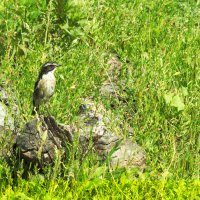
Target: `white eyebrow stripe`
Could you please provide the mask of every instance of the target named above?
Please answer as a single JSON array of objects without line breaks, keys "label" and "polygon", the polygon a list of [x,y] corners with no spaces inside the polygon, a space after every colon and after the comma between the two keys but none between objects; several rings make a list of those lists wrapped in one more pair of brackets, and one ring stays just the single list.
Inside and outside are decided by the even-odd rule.
[{"label": "white eyebrow stripe", "polygon": [[56,65],[56,63],[46,63],[45,66]]}]

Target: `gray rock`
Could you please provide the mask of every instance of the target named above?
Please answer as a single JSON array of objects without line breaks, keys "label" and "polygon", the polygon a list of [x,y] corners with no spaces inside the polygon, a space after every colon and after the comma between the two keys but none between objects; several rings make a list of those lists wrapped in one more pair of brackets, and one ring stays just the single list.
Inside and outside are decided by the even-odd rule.
[{"label": "gray rock", "polygon": [[120,98],[119,94],[118,93],[120,83],[119,82],[119,77],[121,70],[122,64],[119,59],[115,56],[114,56],[108,60],[108,65],[110,66],[107,72],[106,76],[108,77],[103,83],[100,89],[100,92],[102,96],[109,97]]},{"label": "gray rock", "polygon": [[121,128],[117,126],[117,121],[113,120],[111,113],[107,112],[103,106],[95,103],[92,99],[84,99],[79,111],[78,118],[76,125],[77,126],[58,124],[53,117],[46,117],[40,116],[33,119],[26,124],[22,133],[17,136],[16,142],[16,146],[19,150],[19,155],[28,163],[36,164],[41,168],[47,165],[54,163],[58,156],[62,159],[67,159],[67,151],[70,151],[70,147],[74,140],[74,134],[79,133],[78,143],[78,147],[82,155],[80,160],[83,160],[88,154],[92,152],[96,154],[97,161],[103,162],[106,161],[112,169],[124,167],[129,169],[138,167],[142,172],[145,165],[145,154],[143,149],[135,142],[130,139],[121,136],[112,131],[111,123],[116,123],[115,128],[119,134],[121,129]]},{"label": "gray rock", "polygon": [[[91,99],[83,99],[83,103],[80,107],[80,111],[79,112],[80,116],[79,123],[79,130],[78,128],[80,134],[79,139],[82,152],[83,150],[83,155],[88,154],[91,150],[96,153],[99,161],[103,161],[107,160],[111,168],[120,168],[124,167],[129,169],[133,168],[137,168],[143,171],[145,167],[145,159],[146,161],[144,149],[135,142],[134,142],[129,138],[124,138],[122,132],[120,125],[120,120],[117,119],[101,105],[96,103]],[[92,139],[92,148],[89,144]],[[114,123],[115,130],[112,129]]]},{"label": "gray rock", "polygon": [[110,163],[111,167],[119,167],[117,166],[128,168],[138,167],[142,171],[144,170],[146,162],[145,164],[145,162],[146,160],[144,151],[137,143],[127,139],[120,144],[118,149],[112,154],[111,161]]},{"label": "gray rock", "polygon": [[16,101],[14,98],[14,93],[8,88],[6,88],[5,84],[1,84],[0,87],[0,147],[1,145],[0,152],[0,156],[5,156],[5,157],[11,154],[11,149],[13,142],[14,144],[15,137],[15,133],[17,129],[16,124],[17,124],[16,120],[18,113],[18,108],[16,102]]},{"label": "gray rock", "polygon": [[33,119],[26,124],[22,133],[17,136],[16,141],[16,146],[19,152],[20,157],[24,159],[28,164],[32,163],[33,164],[37,164],[41,168],[47,165],[54,163],[58,156],[64,158],[65,154],[65,147],[69,147],[73,140],[73,136],[69,127],[57,124],[53,117],[45,117],[41,116]]},{"label": "gray rock", "polygon": [[1,87],[0,88],[0,133],[1,133],[6,130],[10,130],[13,131],[14,129],[14,119],[12,115],[15,114],[14,106],[13,104],[10,108],[11,103],[8,102],[12,101],[9,99],[13,97],[9,97],[8,93]]},{"label": "gray rock", "polygon": [[113,108],[115,107],[119,107],[117,106],[120,101],[120,105],[128,103],[127,102],[127,97],[128,99],[127,92],[126,84],[125,80],[121,80],[120,78],[122,70],[122,64],[118,57],[118,56],[114,55],[116,56],[112,56],[108,61],[109,68],[108,69],[106,72],[105,76],[107,77],[105,81],[103,83],[100,89],[100,92],[101,96],[107,99],[111,100],[111,102],[110,102]]},{"label": "gray rock", "polygon": [[0,129],[2,126],[3,128],[5,124],[6,112],[7,114],[6,109],[6,108],[4,104],[1,102],[0,103]]}]

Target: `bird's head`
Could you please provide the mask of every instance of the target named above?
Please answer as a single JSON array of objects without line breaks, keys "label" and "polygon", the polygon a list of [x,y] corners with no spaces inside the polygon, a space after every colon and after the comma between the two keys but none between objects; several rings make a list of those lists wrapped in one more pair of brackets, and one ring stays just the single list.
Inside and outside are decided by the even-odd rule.
[{"label": "bird's head", "polygon": [[47,62],[43,64],[41,70],[40,75],[43,75],[48,73],[49,72],[54,71],[59,65],[60,67],[60,64],[53,62]]}]

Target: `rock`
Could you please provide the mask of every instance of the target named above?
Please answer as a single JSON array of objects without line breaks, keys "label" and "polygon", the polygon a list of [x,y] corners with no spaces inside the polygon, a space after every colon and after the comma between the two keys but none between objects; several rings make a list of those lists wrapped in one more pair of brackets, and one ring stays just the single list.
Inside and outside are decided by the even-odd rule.
[{"label": "rock", "polygon": [[110,66],[107,72],[106,76],[108,76],[108,78],[103,83],[100,89],[100,92],[102,96],[109,97],[119,98],[118,92],[119,88],[119,83],[118,85],[119,80],[119,76],[121,71],[122,64],[118,58],[117,56],[113,56],[112,58],[108,60],[108,65]]},{"label": "rock", "polygon": [[122,71],[122,63],[117,55],[113,55],[108,61],[108,65],[110,66],[107,71],[106,74],[106,79],[103,83],[100,89],[100,92],[101,96],[107,99],[109,99],[110,102],[112,107],[115,108],[119,106],[116,106],[120,103],[122,105],[127,103],[127,98],[126,83],[124,80],[120,80],[120,76]]},{"label": "rock", "polygon": [[65,147],[69,147],[73,140],[73,136],[69,127],[57,124],[54,118],[50,116],[50,117],[39,116],[39,117],[33,119],[26,124],[22,133],[16,137],[16,142],[15,147],[17,147],[19,155],[22,158],[26,161],[26,163],[35,165],[36,164],[41,168],[47,165],[54,163],[58,156],[64,158],[66,151]]},{"label": "rock", "polygon": [[17,123],[16,119],[18,115],[18,107],[16,103],[16,101],[13,97],[15,96],[13,91],[12,91],[4,85],[6,84],[1,83],[0,88],[0,143],[1,147],[0,152],[0,156],[4,156],[5,157],[10,155],[11,154],[11,150],[10,150],[15,139],[15,135],[17,128]]},{"label": "rock", "polygon": [[[115,118],[107,111],[105,109],[102,105],[96,104],[92,99],[88,99],[83,99],[83,103],[80,107],[79,113],[80,117],[79,122],[79,127],[78,129],[80,134],[79,139],[79,143],[83,152],[83,155],[87,154],[91,150],[96,153],[99,161],[108,161],[110,167],[113,168],[119,167],[120,168],[124,167],[129,169],[138,167],[142,172],[145,167],[145,153],[143,148],[139,146],[136,142],[134,142],[129,138],[122,137],[122,130],[120,126],[120,120]],[[116,131],[115,133],[112,129],[112,127],[113,123]],[[89,144],[92,139],[92,148]],[[121,133],[121,135],[117,135],[116,133]]]},{"label": "rock", "polygon": [[13,113],[15,113],[14,106],[9,107],[10,105],[10,98],[7,92],[0,85],[0,133],[6,130],[10,130],[13,131],[14,129],[14,118],[12,116]]},{"label": "rock", "polygon": [[2,130],[5,124],[6,112],[7,114],[6,110],[6,107],[1,101],[0,104],[0,132]]},{"label": "rock", "polygon": [[117,81],[121,72],[122,64],[119,58],[119,56],[115,55],[111,57],[108,61],[108,65],[110,66],[108,70],[108,75],[110,79],[114,82]]},{"label": "rock", "polygon": [[74,134],[79,133],[78,144],[78,148],[81,154],[81,161],[90,153],[92,152],[96,154],[97,161],[102,162],[107,162],[112,169],[124,167],[129,169],[138,167],[142,172],[145,165],[145,154],[143,149],[135,142],[134,142],[129,138],[122,137],[122,133],[119,135],[112,131],[111,124],[116,123],[114,126],[118,133],[123,130],[117,124],[117,119],[113,120],[113,116],[101,105],[95,103],[91,98],[83,99],[83,102],[78,113],[78,119],[76,125],[77,126],[58,124],[52,116],[48,117],[40,116],[33,119],[26,124],[23,131],[17,137],[15,146],[19,149],[19,156],[25,160],[29,164],[36,164],[41,168],[54,163],[58,156],[62,159],[67,160],[67,151],[70,151],[71,144],[74,142]]},{"label": "rock", "polygon": [[110,97],[110,96],[118,99],[119,98],[120,98],[118,94],[119,87],[116,83],[112,82],[114,83],[110,82],[106,81],[107,82],[104,82],[100,89],[100,91],[101,95],[106,97]]},{"label": "rock", "polygon": [[128,169],[129,168],[137,167],[142,171],[144,170],[146,162],[145,164],[145,162],[146,160],[144,151],[137,143],[127,139],[120,144],[118,149],[112,154],[111,161],[110,163],[111,167],[124,167]]}]

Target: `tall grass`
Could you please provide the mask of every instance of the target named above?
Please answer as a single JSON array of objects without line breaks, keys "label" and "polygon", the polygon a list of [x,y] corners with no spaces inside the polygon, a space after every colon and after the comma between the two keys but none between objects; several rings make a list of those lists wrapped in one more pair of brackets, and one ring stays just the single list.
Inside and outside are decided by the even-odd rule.
[{"label": "tall grass", "polygon": [[[114,54],[121,56],[122,68],[120,79],[125,80],[128,101],[126,106],[119,106],[113,112],[120,116],[126,116],[124,124],[129,123],[134,130],[134,137],[140,145],[144,147],[147,156],[146,171],[142,174],[138,173],[139,181],[131,181],[132,174],[128,172],[122,172],[117,178],[111,174],[103,180],[99,180],[102,168],[97,176],[90,176],[96,168],[86,163],[83,169],[79,169],[79,163],[72,159],[66,166],[68,172],[72,174],[71,178],[67,181],[61,180],[58,174],[59,179],[54,181],[36,180],[27,181],[21,178],[20,169],[16,179],[11,176],[13,169],[0,158],[0,187],[2,198],[9,199],[34,199],[87,198],[93,197],[98,199],[103,198],[130,199],[128,198],[144,199],[192,199],[199,198],[199,182],[200,116],[199,105],[200,93],[200,70],[199,66],[200,44],[199,18],[200,14],[199,1],[124,1],[120,0],[96,1],[83,1],[79,0],[69,1],[60,0],[50,1],[30,1],[25,0],[9,1],[4,0],[0,4],[0,81],[4,81],[15,91],[21,115],[21,128],[31,117],[32,102],[31,98],[34,84],[41,64],[48,60],[54,60],[63,65],[56,74],[57,80],[56,94],[52,98],[50,111],[58,121],[68,124],[76,120],[75,114],[79,107],[81,98],[92,95],[97,101],[101,101],[109,108],[105,100],[100,97],[99,89],[104,80],[107,79],[108,59]],[[168,180],[183,180],[187,181],[165,181]],[[157,179],[162,181],[149,181]],[[75,175],[78,171],[79,175]]]}]

